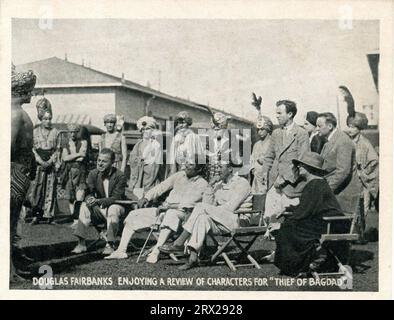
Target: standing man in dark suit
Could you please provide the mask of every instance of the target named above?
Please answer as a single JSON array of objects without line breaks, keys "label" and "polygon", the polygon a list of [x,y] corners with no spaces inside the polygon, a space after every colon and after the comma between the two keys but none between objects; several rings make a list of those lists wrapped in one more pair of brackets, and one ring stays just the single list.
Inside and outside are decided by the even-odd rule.
[{"label": "standing man in dark suit", "polygon": [[103,148],[100,152],[97,162],[97,168],[90,172],[87,179],[88,190],[84,201],[81,206],[79,218],[75,233],[79,240],[78,244],[72,252],[77,254],[87,251],[86,243],[87,229],[90,224],[98,224],[107,222],[107,244],[103,252],[104,256],[112,253],[118,229],[120,216],[125,213],[125,208],[114,203],[117,200],[121,200],[125,198],[125,190],[127,179],[123,172],[114,167],[115,155],[111,149]]},{"label": "standing man in dark suit", "polygon": [[318,113],[314,111],[309,111],[307,113],[303,128],[306,130],[309,136],[309,140],[310,146],[311,151],[320,154],[326,140],[325,141],[324,137],[320,136],[317,128],[316,123],[318,117]]},{"label": "standing man in dark suit", "polygon": [[271,143],[261,162],[263,166],[262,170],[263,184],[267,183],[267,189],[265,217],[268,218],[276,217],[284,211],[287,206],[292,205],[298,205],[302,188],[294,176],[292,159],[298,158],[305,152],[310,150],[308,136],[307,132],[302,128],[294,123],[294,118],[297,112],[296,104],[292,101],[288,100],[281,100],[276,103],[276,117],[281,128],[274,130],[271,137]]},{"label": "standing man in dark suit", "polygon": [[325,177],[330,187],[336,196],[344,212],[353,212],[357,210],[359,198],[362,188],[357,175],[357,170],[355,154],[355,145],[347,135],[337,128],[337,118],[330,112],[318,114],[317,125],[319,131],[319,135],[328,139],[322,150],[321,155],[324,160],[322,169],[329,173]]}]

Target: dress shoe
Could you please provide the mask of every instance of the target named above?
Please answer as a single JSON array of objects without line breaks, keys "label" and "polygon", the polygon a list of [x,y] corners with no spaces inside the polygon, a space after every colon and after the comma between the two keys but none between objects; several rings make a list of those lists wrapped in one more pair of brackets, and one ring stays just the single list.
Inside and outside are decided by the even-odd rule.
[{"label": "dress shoe", "polygon": [[159,258],[160,251],[159,250],[155,250],[153,251],[147,256],[146,261],[147,263],[154,264],[158,262]]},{"label": "dress shoe", "polygon": [[159,247],[160,252],[162,252],[168,254],[174,253],[175,254],[184,254],[185,250],[185,247],[183,246],[179,246],[172,244],[164,244],[163,246]]},{"label": "dress shoe", "polygon": [[198,261],[190,261],[185,264],[177,268],[180,270],[185,271],[193,268],[198,266]]},{"label": "dress shoe", "polygon": [[273,263],[275,258],[275,251],[274,251],[270,254],[265,256],[260,260],[263,262],[269,263]]},{"label": "dress shoe", "polygon": [[39,224],[39,219],[36,217],[35,217],[31,220],[30,225],[35,225]]},{"label": "dress shoe", "polygon": [[115,260],[120,259],[127,259],[128,257],[127,253],[118,251],[117,250],[115,251],[111,254],[103,258],[108,260],[117,259]]},{"label": "dress shoe", "polygon": [[87,251],[87,247],[84,245],[78,244],[72,251],[72,253],[77,254],[79,254]]},{"label": "dress shoe", "polygon": [[112,255],[110,254],[114,253],[114,249],[107,243],[103,251],[102,252],[103,255]]},{"label": "dress shoe", "polygon": [[74,230],[77,228],[78,224],[78,220],[74,220],[73,222],[69,227]]}]

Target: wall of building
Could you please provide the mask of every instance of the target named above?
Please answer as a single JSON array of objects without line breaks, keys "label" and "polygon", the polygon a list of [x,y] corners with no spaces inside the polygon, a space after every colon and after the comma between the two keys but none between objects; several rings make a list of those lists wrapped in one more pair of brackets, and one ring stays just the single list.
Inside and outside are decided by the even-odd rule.
[{"label": "wall of building", "polygon": [[[90,119],[91,124],[100,128],[104,129],[103,120],[104,115],[106,114],[115,112],[115,93],[114,88],[50,88],[45,90],[45,97],[51,102],[53,113],[53,117],[55,120],[57,116],[73,114],[76,118],[79,115],[88,115]],[[28,112],[34,123],[38,122],[37,118],[36,103],[43,96],[40,94],[33,97],[30,104],[25,105],[24,109]]]},{"label": "wall of building", "polygon": [[145,100],[145,96],[143,93],[123,88],[115,88],[115,97],[116,113],[120,114],[125,116],[125,121],[134,123],[141,117],[144,115]]},{"label": "wall of building", "polygon": [[[155,99],[151,100],[147,112],[152,112],[152,116],[159,120],[160,122],[164,122],[171,117],[174,119],[177,114],[182,111],[188,111],[194,123],[210,123],[211,116],[208,111],[168,100],[156,97]],[[145,114],[145,107],[146,103],[152,96],[136,91],[123,88],[116,88],[116,112],[124,115],[126,121],[136,121]],[[230,123],[230,127],[237,128],[250,128],[250,124],[233,118]]]}]

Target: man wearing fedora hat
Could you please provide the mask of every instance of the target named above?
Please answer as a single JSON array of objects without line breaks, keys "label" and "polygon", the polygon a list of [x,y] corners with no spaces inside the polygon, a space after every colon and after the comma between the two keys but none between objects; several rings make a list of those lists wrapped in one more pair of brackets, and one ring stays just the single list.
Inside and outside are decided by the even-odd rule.
[{"label": "man wearing fedora hat", "polygon": [[286,217],[283,223],[271,225],[269,229],[272,232],[278,230],[275,235],[275,239],[277,247],[274,256],[274,263],[284,274],[295,276],[302,273],[316,270],[324,260],[321,256],[319,241],[324,228],[323,216],[335,216],[342,215],[341,209],[336,198],[325,179],[323,177],[326,173],[323,169],[324,159],[316,153],[312,152],[307,152],[300,157],[292,160],[294,166],[295,176],[305,182],[301,193],[299,205],[286,208]]}]

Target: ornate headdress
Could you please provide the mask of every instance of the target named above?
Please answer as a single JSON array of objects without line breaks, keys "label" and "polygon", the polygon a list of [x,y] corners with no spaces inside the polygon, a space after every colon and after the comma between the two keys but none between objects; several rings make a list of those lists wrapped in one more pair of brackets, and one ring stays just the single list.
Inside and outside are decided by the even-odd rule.
[{"label": "ornate headdress", "polygon": [[273,130],[273,124],[269,117],[261,115],[261,117],[258,117],[258,119],[256,123],[256,128],[259,129],[264,129],[271,134]]},{"label": "ornate headdress", "polygon": [[117,122],[117,118],[115,114],[108,114],[104,116],[104,124],[108,122],[115,123]]},{"label": "ornate headdress", "polygon": [[212,126],[213,128],[226,129],[228,125],[228,122],[231,118],[231,116],[226,115],[220,112],[215,112],[213,115],[213,117],[211,119]]},{"label": "ornate headdress", "polygon": [[51,114],[52,116],[52,109],[51,104],[48,99],[44,98],[39,99],[36,104],[37,112],[37,116],[39,120],[42,120],[43,117],[47,112]]},{"label": "ornate headdress", "polygon": [[156,120],[152,117],[146,116],[142,116],[137,122],[137,126],[138,130],[140,130],[144,128],[147,129],[156,129],[157,125],[157,124]]},{"label": "ornate headdress", "polygon": [[16,66],[12,65],[11,88],[12,97],[21,97],[25,96],[30,93],[31,93],[35,86],[36,82],[36,77],[33,72],[33,71],[30,70],[26,72],[21,72],[19,73],[15,72],[15,67]]},{"label": "ornate headdress", "polygon": [[185,111],[182,111],[178,113],[175,119],[175,128],[179,122],[184,122],[188,124],[190,126],[192,123],[192,119],[189,114],[189,113]]}]

